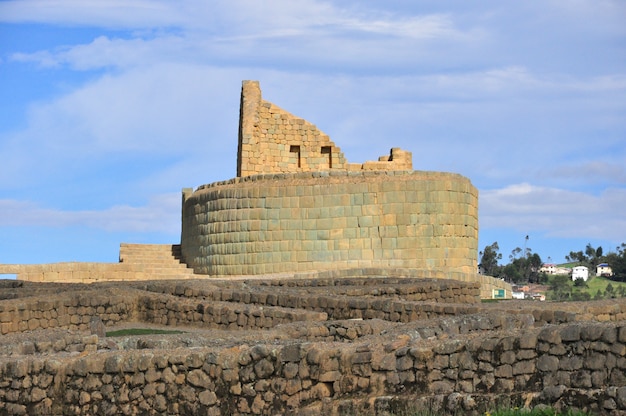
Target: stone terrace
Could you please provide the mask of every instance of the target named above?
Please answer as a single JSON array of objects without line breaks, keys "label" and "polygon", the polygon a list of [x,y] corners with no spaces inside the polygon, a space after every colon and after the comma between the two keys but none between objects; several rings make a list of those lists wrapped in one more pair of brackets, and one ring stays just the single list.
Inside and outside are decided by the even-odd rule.
[{"label": "stone terrace", "polygon": [[[580,303],[547,303],[516,301],[480,303],[479,284],[449,280],[388,277],[332,277],[323,273],[297,279],[280,277],[231,280],[202,279],[96,283],[90,285],[0,281],[0,414],[200,414],[215,415],[258,414],[368,414],[385,415],[410,409],[432,409],[445,413],[480,414],[499,403],[532,406],[541,403],[564,407],[576,407],[602,414],[622,414],[626,409],[626,302],[621,300]],[[114,337],[102,337],[100,322],[109,330],[132,327],[183,330],[178,334]]]}]

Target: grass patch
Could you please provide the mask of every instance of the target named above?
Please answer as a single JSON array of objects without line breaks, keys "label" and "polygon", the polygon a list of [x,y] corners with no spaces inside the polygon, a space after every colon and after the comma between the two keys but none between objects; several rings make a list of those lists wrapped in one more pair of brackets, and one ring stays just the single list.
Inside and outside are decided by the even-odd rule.
[{"label": "grass patch", "polygon": [[106,332],[106,337],[116,337],[138,335],[143,335],[166,334],[179,334],[184,333],[184,331],[174,330],[167,330],[144,328],[130,328],[114,331]]},{"label": "grass patch", "polygon": [[[490,411],[488,411],[482,414],[484,416],[590,416],[590,413],[577,410],[573,410],[569,409],[564,411],[558,411],[551,407],[538,407],[533,409],[523,408],[502,409]],[[444,414],[433,411],[422,411],[410,412],[400,414],[392,414],[395,416],[441,416]],[[457,412],[453,415],[462,415],[464,412]]]},{"label": "grass patch", "polygon": [[570,277],[562,275],[550,276],[547,283],[550,288],[547,294],[548,299],[552,300],[563,301],[573,300],[577,301],[606,299],[626,297],[626,282],[618,282],[599,276],[590,276],[587,282],[578,281],[573,282]]},{"label": "grass patch", "polygon": [[484,416],[516,416],[520,415],[529,416],[585,416],[589,415],[589,413],[576,410],[568,410],[561,412],[559,412],[552,408],[548,407],[548,408],[528,410],[529,409],[516,409],[500,410],[492,412],[486,412]]},{"label": "grass patch", "polygon": [[599,289],[602,293],[605,291],[609,283],[616,289],[620,287],[626,287],[626,282],[622,282],[612,281],[604,277],[596,277],[590,278],[587,282],[587,289],[593,296]]}]

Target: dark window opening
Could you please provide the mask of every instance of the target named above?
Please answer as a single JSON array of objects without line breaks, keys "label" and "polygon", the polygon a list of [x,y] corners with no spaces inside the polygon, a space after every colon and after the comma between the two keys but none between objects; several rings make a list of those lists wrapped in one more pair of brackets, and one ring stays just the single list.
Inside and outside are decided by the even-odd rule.
[{"label": "dark window opening", "polygon": [[296,156],[297,166],[299,169],[301,166],[301,157],[300,146],[295,145],[291,145],[290,148],[290,153],[292,153],[292,156]]},{"label": "dark window opening", "polygon": [[328,167],[331,168],[332,168],[332,147],[330,146],[322,146],[321,149],[321,154],[323,155],[327,154],[328,156]]}]

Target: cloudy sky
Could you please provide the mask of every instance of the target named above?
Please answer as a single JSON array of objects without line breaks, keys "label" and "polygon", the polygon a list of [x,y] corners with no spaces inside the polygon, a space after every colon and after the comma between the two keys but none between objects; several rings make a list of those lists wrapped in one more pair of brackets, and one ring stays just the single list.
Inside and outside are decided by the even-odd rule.
[{"label": "cloudy sky", "polygon": [[235,177],[239,97],[242,79],[260,80],[264,98],[316,124],[341,148],[350,162],[373,160],[397,146],[413,152],[414,169],[456,172],[468,177],[479,190],[480,248],[497,241],[505,261],[514,248],[526,245],[546,261],[561,262],[570,251],[583,250],[587,242],[608,252],[626,240],[626,4],[623,0],[548,0],[468,2],[464,0],[341,0],[176,0],[7,0],[0,3],[0,263],[41,263],[65,261],[117,261],[120,242],[171,243],[179,242],[181,189]]}]

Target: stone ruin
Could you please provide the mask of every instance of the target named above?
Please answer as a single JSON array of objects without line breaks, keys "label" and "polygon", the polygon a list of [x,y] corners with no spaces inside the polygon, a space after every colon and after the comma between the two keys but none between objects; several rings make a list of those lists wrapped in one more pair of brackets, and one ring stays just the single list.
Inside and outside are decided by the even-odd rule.
[{"label": "stone ruin", "polygon": [[[379,276],[342,272],[323,272],[290,278],[258,279],[198,279],[92,283],[41,283],[0,280],[0,415],[331,415],[408,415],[426,411],[430,414],[482,415],[497,408],[552,406],[558,410],[574,408],[602,415],[623,415],[626,411],[626,301],[622,299],[581,303],[552,303],[508,300],[495,303],[480,303],[479,283],[391,276],[379,269]],[[109,330],[129,327],[180,330],[181,334],[102,336],[102,324]]]},{"label": "stone ruin", "polygon": [[[455,174],[412,171],[410,153],[394,149],[386,160],[348,164],[338,148],[314,126],[261,99],[257,83],[244,81],[237,178],[184,192],[182,245],[120,245],[120,263],[61,263],[49,265],[2,265],[0,272],[18,273],[18,280],[0,280],[0,415],[365,415],[388,416],[427,411],[431,413],[481,415],[498,408],[552,406],[558,410],[577,409],[600,415],[626,415],[626,299],[561,303],[508,300],[483,302],[494,290],[511,289],[503,281],[475,274],[476,191],[467,179]],[[128,328],[175,330],[179,333],[112,336],[110,331]]]},{"label": "stone ruin", "polygon": [[181,250],[183,259],[198,274],[219,275],[253,275],[373,267],[407,268],[451,273],[477,279],[478,223],[478,192],[468,179],[456,174],[437,172],[412,171],[412,153],[398,149],[391,149],[390,155],[362,164],[348,163],[340,149],[314,125],[262,99],[259,82],[245,80],[242,87],[236,179],[201,186],[194,192],[188,188],[183,194]]},{"label": "stone ruin", "polygon": [[[181,243],[170,246],[120,244],[120,263],[61,263],[38,265],[0,265],[0,273],[15,273],[20,280],[43,282],[92,282],[167,279],[193,279],[202,276],[270,276],[334,270],[388,269],[397,275],[450,279],[481,283],[481,298],[491,298],[495,292],[511,297],[511,286],[503,281],[478,274],[478,192],[468,179],[458,174],[413,170],[412,153],[393,147],[389,155],[362,163],[349,163],[334,142],[314,125],[263,99],[258,81],[244,81],[242,86],[237,156],[237,178],[183,190]],[[160,251],[158,260],[153,255],[155,250]]]}]

